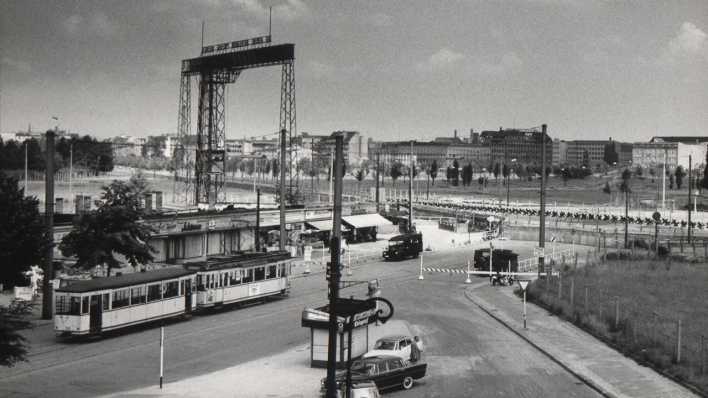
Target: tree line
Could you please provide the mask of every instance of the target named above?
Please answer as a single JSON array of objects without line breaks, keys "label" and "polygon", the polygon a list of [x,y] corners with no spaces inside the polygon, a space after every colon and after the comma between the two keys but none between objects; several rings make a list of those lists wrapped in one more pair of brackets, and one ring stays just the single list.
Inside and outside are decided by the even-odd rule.
[{"label": "tree line", "polygon": [[[107,142],[101,142],[92,137],[86,135],[82,137],[72,137],[68,139],[63,137],[56,141],[55,146],[56,152],[54,158],[55,170],[68,167],[73,155],[73,165],[75,169],[82,168],[87,169],[95,173],[112,171],[114,167],[114,158],[111,144]],[[34,138],[21,142],[11,140],[6,142],[0,141],[0,170],[23,170],[25,166],[25,151],[27,155],[27,166],[29,170],[43,172],[46,168],[46,143],[44,139],[38,140]]]}]

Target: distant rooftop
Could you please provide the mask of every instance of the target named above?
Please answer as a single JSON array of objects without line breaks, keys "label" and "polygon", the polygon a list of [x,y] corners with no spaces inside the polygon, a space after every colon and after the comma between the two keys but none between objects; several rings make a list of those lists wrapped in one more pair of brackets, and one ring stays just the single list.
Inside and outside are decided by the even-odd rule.
[{"label": "distant rooftop", "polygon": [[688,144],[703,143],[708,142],[708,137],[704,136],[655,136],[649,141],[652,143],[659,143],[663,142],[668,143],[681,143]]}]

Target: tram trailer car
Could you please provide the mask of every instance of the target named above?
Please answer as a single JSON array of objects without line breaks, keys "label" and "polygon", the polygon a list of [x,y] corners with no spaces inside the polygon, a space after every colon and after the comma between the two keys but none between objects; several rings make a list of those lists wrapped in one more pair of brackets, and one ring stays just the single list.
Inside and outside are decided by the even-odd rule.
[{"label": "tram trailer car", "polygon": [[211,258],[205,262],[186,264],[184,266],[75,282],[55,290],[55,333],[62,336],[81,335],[92,335],[162,319],[188,316],[194,311],[208,307],[270,296],[282,296],[288,294],[290,286],[289,278],[292,260],[287,252],[255,253]]},{"label": "tram trailer car", "polygon": [[190,314],[196,303],[192,293],[196,275],[194,271],[181,268],[166,268],[158,270],[75,282],[55,290],[55,333],[62,335],[87,335],[100,333],[156,320],[184,316]]},{"label": "tram trailer car", "polygon": [[205,261],[186,263],[185,268],[196,271],[197,298],[196,305],[198,309],[202,309],[274,296],[284,297],[289,294],[291,267],[293,261],[288,252],[284,251],[266,253],[252,253],[235,256],[224,256],[212,257]]}]

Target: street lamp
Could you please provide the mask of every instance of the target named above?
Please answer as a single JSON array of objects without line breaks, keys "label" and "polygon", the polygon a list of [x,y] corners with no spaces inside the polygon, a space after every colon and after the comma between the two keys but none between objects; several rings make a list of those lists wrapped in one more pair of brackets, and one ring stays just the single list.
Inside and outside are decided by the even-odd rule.
[{"label": "street lamp", "polygon": [[[507,209],[508,211],[509,203],[509,199],[510,187],[509,189],[511,171],[514,170],[510,167],[507,171],[507,184],[506,182],[507,188],[507,204],[506,202]],[[512,158],[511,160],[512,166],[516,161],[517,160],[516,158]]]}]

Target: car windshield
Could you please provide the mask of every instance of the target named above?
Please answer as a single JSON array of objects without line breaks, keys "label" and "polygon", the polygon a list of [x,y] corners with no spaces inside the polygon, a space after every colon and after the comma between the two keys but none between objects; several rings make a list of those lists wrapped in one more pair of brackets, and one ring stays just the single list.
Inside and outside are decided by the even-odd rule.
[{"label": "car windshield", "polygon": [[394,341],[383,340],[379,340],[376,344],[374,348],[378,350],[394,350],[396,345]]},{"label": "car windshield", "polygon": [[375,374],[376,365],[374,363],[368,362],[358,361],[356,361],[352,363],[352,371],[357,373],[361,373],[370,375]]}]

